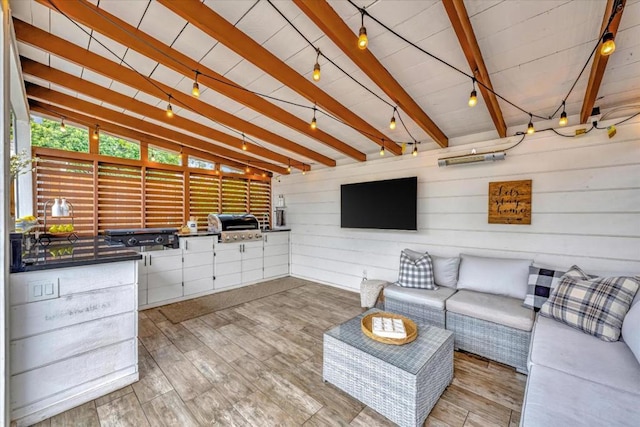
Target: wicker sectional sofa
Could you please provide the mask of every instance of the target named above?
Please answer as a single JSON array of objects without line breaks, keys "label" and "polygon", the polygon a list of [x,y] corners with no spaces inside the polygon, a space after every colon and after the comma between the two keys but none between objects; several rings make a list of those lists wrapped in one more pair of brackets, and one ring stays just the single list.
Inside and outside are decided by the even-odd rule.
[{"label": "wicker sectional sofa", "polygon": [[[527,373],[527,358],[534,317],[534,311],[521,306],[526,294],[530,260],[490,258],[463,254],[458,258],[448,258],[432,257],[434,261],[435,283],[440,286],[436,291],[408,288],[391,285],[384,288],[385,310],[402,314],[433,325],[453,331],[456,348],[474,353],[514,367],[520,372]],[[446,275],[441,275],[442,265],[446,267]],[[454,274],[451,267],[455,265],[457,269]]]}]

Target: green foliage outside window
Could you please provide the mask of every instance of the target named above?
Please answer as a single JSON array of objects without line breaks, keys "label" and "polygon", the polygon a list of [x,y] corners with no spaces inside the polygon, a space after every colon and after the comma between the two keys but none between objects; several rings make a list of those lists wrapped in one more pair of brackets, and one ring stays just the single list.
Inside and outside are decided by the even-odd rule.
[{"label": "green foliage outside window", "polygon": [[70,151],[82,152],[89,153],[89,135],[87,130],[66,125],[66,131],[61,131],[59,122],[38,117],[32,116],[31,125],[31,138],[32,146],[58,149]]},{"label": "green foliage outside window", "polygon": [[148,150],[148,156],[150,161],[161,163],[175,165],[181,165],[181,159],[179,153],[177,153],[162,149],[149,145]]},{"label": "green foliage outside window", "polygon": [[106,134],[100,132],[99,150],[99,154],[107,156],[111,156],[120,158],[140,160],[140,146],[138,143],[127,140]]}]

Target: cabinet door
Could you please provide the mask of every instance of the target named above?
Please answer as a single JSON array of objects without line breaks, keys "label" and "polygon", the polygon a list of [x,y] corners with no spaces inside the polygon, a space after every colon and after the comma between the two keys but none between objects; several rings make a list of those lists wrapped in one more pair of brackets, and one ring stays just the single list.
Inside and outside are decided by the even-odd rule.
[{"label": "cabinet door", "polygon": [[241,243],[223,243],[215,245],[215,281],[214,285],[215,289],[222,289],[228,287],[241,285],[242,281],[241,269],[242,255],[240,251],[241,247]]},{"label": "cabinet door", "polygon": [[153,273],[178,269],[182,269],[182,249],[169,249],[171,250],[157,251],[152,251],[147,253],[147,269],[148,273]]},{"label": "cabinet door", "polygon": [[262,280],[264,276],[263,271],[263,241],[253,241],[251,242],[247,242],[242,244],[243,249],[242,254],[242,284],[248,284]]},{"label": "cabinet door", "polygon": [[187,253],[206,252],[212,252],[214,248],[214,236],[203,236],[199,237],[180,237],[180,246],[186,256]]},{"label": "cabinet door", "polygon": [[268,279],[285,276],[289,274],[289,232],[277,232],[275,233],[266,233],[264,236],[264,279]]},{"label": "cabinet door", "polygon": [[146,305],[148,303],[147,298],[147,291],[148,293],[147,284],[147,255],[143,253],[142,255],[142,259],[137,261],[138,290],[138,306]]},{"label": "cabinet door", "polygon": [[170,249],[172,250],[154,251],[147,253],[147,287],[148,291],[147,302],[149,304],[156,303],[161,301],[180,297],[183,295],[182,274],[182,249]]}]

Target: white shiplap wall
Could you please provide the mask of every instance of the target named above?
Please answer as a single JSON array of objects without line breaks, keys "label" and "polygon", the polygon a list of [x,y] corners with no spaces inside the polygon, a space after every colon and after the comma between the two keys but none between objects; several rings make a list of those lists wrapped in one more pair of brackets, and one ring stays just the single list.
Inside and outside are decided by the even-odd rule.
[{"label": "white shiplap wall", "polygon": [[[510,147],[518,138],[460,146],[423,153],[414,158],[410,155],[370,160],[366,163],[346,165],[283,177],[273,181],[273,195],[284,194],[287,206],[287,225],[291,227],[291,275],[358,291],[364,269],[368,277],[396,281],[400,250],[407,248],[448,256],[465,253],[489,256],[533,259],[536,265],[565,268],[575,264],[592,273],[622,272],[640,274],[640,120],[635,119],[618,127],[617,135],[610,140],[604,130],[595,130],[578,138],[562,138],[550,132],[537,133],[509,152],[505,161],[438,168],[437,158],[455,154],[468,154],[473,147],[480,152]],[[404,177],[418,176],[418,232],[340,229],[340,184]],[[532,225],[509,225],[487,224],[488,182],[532,179]],[[562,129],[568,135],[574,129]]]}]

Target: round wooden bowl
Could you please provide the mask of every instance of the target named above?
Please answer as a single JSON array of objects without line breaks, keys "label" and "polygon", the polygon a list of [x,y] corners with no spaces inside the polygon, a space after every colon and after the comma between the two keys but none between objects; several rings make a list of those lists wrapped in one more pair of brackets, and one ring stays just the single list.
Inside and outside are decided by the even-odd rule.
[{"label": "round wooden bowl", "polygon": [[[365,316],[361,320],[361,329],[365,335],[372,339],[386,344],[401,345],[409,343],[415,340],[418,334],[417,326],[414,321],[404,316],[398,314],[386,312],[376,312]],[[403,322],[408,337],[401,339],[382,337],[375,335],[372,331],[372,317],[382,317],[396,319],[401,319]]]}]

